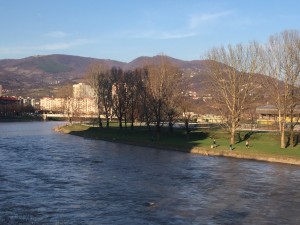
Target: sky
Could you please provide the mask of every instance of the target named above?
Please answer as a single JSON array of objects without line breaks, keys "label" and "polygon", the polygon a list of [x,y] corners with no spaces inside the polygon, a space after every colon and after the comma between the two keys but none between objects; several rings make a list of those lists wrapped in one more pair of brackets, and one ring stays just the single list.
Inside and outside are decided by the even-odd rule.
[{"label": "sky", "polygon": [[294,0],[154,0],[8,0],[0,0],[1,7],[0,20],[0,59],[17,59],[37,55],[63,54],[114,60],[129,62],[140,56],[151,56],[162,54],[183,60],[193,60],[204,59],[206,54],[211,48],[229,44],[245,44],[254,40],[260,43],[266,43],[271,35],[277,34],[285,30],[300,30],[300,0]]}]

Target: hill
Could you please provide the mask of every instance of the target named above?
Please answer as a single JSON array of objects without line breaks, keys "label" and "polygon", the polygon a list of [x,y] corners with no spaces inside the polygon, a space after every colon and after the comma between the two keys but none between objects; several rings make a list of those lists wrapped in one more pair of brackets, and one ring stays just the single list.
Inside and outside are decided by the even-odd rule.
[{"label": "hill", "polygon": [[[149,63],[157,64],[160,60],[160,56],[148,57],[145,56],[139,57],[128,63],[112,60],[66,55],[57,55],[33,56],[21,59],[10,59],[0,60],[0,83],[7,91],[6,95],[20,95],[38,98],[44,96],[53,94],[53,90],[62,85],[79,82],[83,79],[89,65],[95,63],[105,63],[110,67],[115,66],[124,69],[135,69]],[[205,61],[201,60],[186,61],[168,57],[169,61],[182,69],[189,78],[188,86],[193,91],[200,91],[201,81],[205,80],[205,72],[206,68]]]},{"label": "hill", "polygon": [[[114,66],[123,67],[125,63],[112,60],[97,59],[93,58],[75,56],[65,55],[48,55],[44,56],[33,56],[21,59],[10,59],[0,60],[0,82],[4,89],[8,89],[8,95],[23,95],[26,93],[31,93],[31,91],[35,90],[39,93],[43,90],[47,96],[56,86],[80,81],[84,76],[85,72],[89,65],[93,63],[104,62],[110,66]],[[40,97],[38,96],[29,96],[32,97]]]}]

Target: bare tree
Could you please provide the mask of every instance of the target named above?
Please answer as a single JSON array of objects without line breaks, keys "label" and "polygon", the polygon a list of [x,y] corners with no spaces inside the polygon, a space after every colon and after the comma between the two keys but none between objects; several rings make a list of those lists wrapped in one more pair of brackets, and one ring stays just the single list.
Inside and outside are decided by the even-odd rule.
[{"label": "bare tree", "polygon": [[159,138],[160,133],[160,129],[162,125],[166,120],[166,113],[171,106],[167,104],[171,102],[171,100],[176,92],[176,87],[178,84],[178,78],[179,74],[176,66],[171,64],[166,56],[161,55],[160,60],[158,65],[154,64],[148,66],[147,71],[148,69],[148,76],[146,82],[146,87],[149,94],[148,94],[151,100],[150,103],[150,107],[153,113],[156,126],[157,137]]},{"label": "bare tree", "polygon": [[279,34],[274,35],[270,37],[264,53],[266,65],[265,72],[268,76],[266,80],[266,86],[272,97],[272,101],[278,110],[278,116],[279,128],[281,136],[281,142],[280,144],[281,148],[285,148],[286,144],[285,137],[286,133],[287,117],[290,116],[290,137],[291,145],[294,146],[294,114],[296,106],[300,103],[299,88],[300,66],[300,39],[298,31],[290,30],[292,31],[285,31]]},{"label": "bare tree", "polygon": [[106,120],[106,128],[109,128],[109,124],[110,118],[112,115],[112,79],[111,75],[108,70],[107,73],[101,75],[99,79],[100,87],[100,91],[99,91],[101,102],[102,100],[102,105],[104,109],[104,112]]},{"label": "bare tree", "polygon": [[125,74],[126,78],[127,90],[128,101],[127,114],[130,120],[131,124],[131,129],[135,128],[134,127],[134,121],[138,118],[139,112],[137,111],[141,108],[138,107],[141,100],[141,96],[143,85],[143,81],[142,79],[145,72],[145,70],[143,69],[136,69],[133,71],[127,71]]},{"label": "bare tree", "polygon": [[112,108],[114,115],[118,118],[119,124],[119,128],[122,129],[123,127],[122,123],[127,109],[128,104],[127,103],[128,99],[127,92],[127,85],[125,79],[124,73],[122,69],[113,67],[111,70],[112,82],[113,82],[112,91]]},{"label": "bare tree", "polygon": [[147,88],[148,73],[147,69],[145,69],[145,73],[143,73],[142,80],[140,88],[140,94],[141,100],[139,103],[141,104],[138,104],[139,116],[140,121],[144,121],[145,122],[148,129],[151,130],[151,128],[150,124],[153,120],[154,122],[153,115],[151,108],[149,107],[151,104],[151,100],[152,98]]},{"label": "bare tree", "polygon": [[300,91],[298,86],[291,91],[290,101],[288,109],[288,115],[290,119],[290,123],[289,130],[290,134],[289,138],[289,142],[290,146],[295,147],[296,144],[294,138],[295,134],[294,130],[296,125],[300,124],[299,123],[300,115],[299,111],[300,99]]},{"label": "bare tree", "polygon": [[107,107],[106,101],[104,98],[103,93],[106,91],[103,89],[107,88],[106,85],[106,81],[109,69],[108,69],[107,65],[102,63],[97,63],[99,64],[94,64],[90,65],[86,74],[86,77],[88,82],[94,90],[96,95],[95,98],[97,106],[98,112],[98,116],[97,114],[99,127],[102,128],[103,126],[101,115],[103,111],[103,108]]},{"label": "bare tree", "polygon": [[73,103],[72,99],[73,95],[73,89],[72,85],[65,85],[58,89],[58,92],[56,93],[56,97],[59,97],[64,99],[64,103],[61,110],[63,113],[67,115],[67,119],[70,124],[72,124],[72,114],[73,108],[72,110]]},{"label": "bare tree", "polygon": [[180,110],[182,113],[182,118],[184,123],[184,127],[186,132],[187,139],[189,139],[190,129],[189,124],[192,118],[192,114],[191,111],[192,111],[194,107],[192,102],[191,99],[185,96],[183,96],[177,100],[179,100],[179,106]]},{"label": "bare tree", "polygon": [[167,84],[168,88],[169,87],[166,91],[166,99],[165,97],[166,110],[165,114],[167,115],[168,123],[170,132],[173,132],[173,128],[175,121],[176,118],[178,118],[180,109],[179,108],[180,103],[179,100],[181,96],[182,90],[182,79],[181,72],[177,67],[173,66],[170,69],[170,77],[172,80],[167,81],[171,83]]},{"label": "bare tree", "polygon": [[226,116],[229,130],[230,130],[230,144],[234,144],[236,131],[240,123],[241,116],[246,105],[253,97],[253,93],[256,86],[254,83],[254,74],[260,72],[262,68],[260,57],[261,55],[260,47],[257,43],[253,42],[246,45],[239,44],[235,46],[229,45],[227,47],[213,48],[207,55],[210,73],[210,81],[208,84],[211,92],[216,103],[222,114]]},{"label": "bare tree", "polygon": [[84,107],[83,98],[74,98],[74,97],[70,99],[70,103],[71,113],[72,119],[74,119],[81,122],[83,111],[84,111],[83,108]]}]

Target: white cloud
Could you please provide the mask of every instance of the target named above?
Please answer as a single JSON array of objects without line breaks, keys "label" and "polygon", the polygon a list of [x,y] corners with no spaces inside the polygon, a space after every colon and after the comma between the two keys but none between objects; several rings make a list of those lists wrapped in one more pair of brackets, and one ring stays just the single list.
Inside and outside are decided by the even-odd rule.
[{"label": "white cloud", "polygon": [[54,43],[36,46],[30,46],[10,47],[0,48],[0,54],[12,55],[17,54],[36,54],[37,51],[41,52],[44,51],[54,51],[61,50],[72,49],[72,48],[86,44],[92,43],[93,41],[86,39],[78,39],[68,42],[64,42]]},{"label": "white cloud", "polygon": [[179,39],[191,37],[196,35],[195,33],[187,32],[160,32],[162,33],[158,33],[154,36],[151,38],[158,39]]},{"label": "white cloud", "polygon": [[[191,16],[187,22],[186,20],[186,26],[178,29],[172,30],[168,30],[156,29],[154,25],[151,23],[147,22],[145,27],[136,30],[126,31],[122,35],[123,37],[132,38],[155,39],[181,39],[195,36],[199,35],[198,30],[197,32],[196,28],[204,23],[217,20],[222,19],[225,17],[233,14],[233,11],[220,11],[222,12],[200,14]],[[150,29],[148,28],[151,27]]]},{"label": "white cloud", "polygon": [[69,49],[78,46],[86,44],[91,43],[91,41],[86,39],[79,39],[69,42],[64,42],[49,44],[33,47],[33,49],[35,48],[37,50],[46,50],[44,51],[58,50]]},{"label": "white cloud", "polygon": [[233,13],[233,11],[222,11],[224,12],[212,13],[208,14],[193,15],[190,19],[188,23],[189,27],[190,28],[192,29],[197,27],[205,22],[216,20],[220,19],[226,16],[232,15]]},{"label": "white cloud", "polygon": [[68,36],[68,34],[62,31],[55,31],[47,33],[46,32],[45,36],[53,38],[62,38]]},{"label": "white cloud", "polygon": [[19,54],[23,54],[24,52],[24,50],[20,48],[13,47],[9,48],[10,47],[2,48],[0,46],[0,54],[5,55],[10,55]]},{"label": "white cloud", "polygon": [[148,30],[144,30],[146,31],[142,31],[128,32],[128,30],[124,36],[126,36],[129,38],[135,38],[154,39],[179,39],[191,37],[196,35],[196,34],[192,32],[180,31],[162,31]]}]

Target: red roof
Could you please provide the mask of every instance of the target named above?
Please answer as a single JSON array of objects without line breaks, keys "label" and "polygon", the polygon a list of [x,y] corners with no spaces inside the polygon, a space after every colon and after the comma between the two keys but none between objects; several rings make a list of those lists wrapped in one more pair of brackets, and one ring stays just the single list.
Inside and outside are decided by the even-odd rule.
[{"label": "red roof", "polygon": [[13,101],[17,101],[19,100],[15,97],[13,96],[0,96],[0,100],[6,100]]}]

